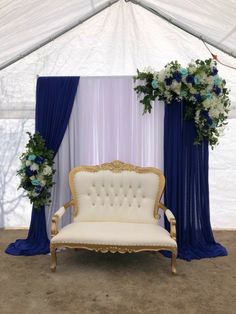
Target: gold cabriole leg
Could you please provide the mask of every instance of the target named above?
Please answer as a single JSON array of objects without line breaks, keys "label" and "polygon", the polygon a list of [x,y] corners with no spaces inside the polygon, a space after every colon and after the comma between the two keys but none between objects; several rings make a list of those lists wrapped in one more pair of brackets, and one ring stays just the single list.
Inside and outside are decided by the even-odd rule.
[{"label": "gold cabriole leg", "polygon": [[172,274],[176,274],[176,261],[177,253],[176,252],[172,252],[171,262],[171,266]]},{"label": "gold cabriole leg", "polygon": [[56,248],[52,246],[51,246],[50,250],[51,254],[51,267],[50,267],[52,272],[55,272],[56,271],[57,261]]}]

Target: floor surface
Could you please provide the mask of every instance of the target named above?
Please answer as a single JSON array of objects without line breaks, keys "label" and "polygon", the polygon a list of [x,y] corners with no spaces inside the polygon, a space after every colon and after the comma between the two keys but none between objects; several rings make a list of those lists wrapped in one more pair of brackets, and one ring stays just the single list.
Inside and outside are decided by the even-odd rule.
[{"label": "floor surface", "polygon": [[93,313],[106,314],[127,313],[136,314],[140,313],[149,314],[153,313],[162,314],[236,314],[236,232],[228,231],[215,231],[216,240],[225,245],[229,252],[229,256],[210,259],[197,260],[190,262],[177,259],[177,275],[171,275],[170,260],[158,253],[110,254],[105,254],[86,251],[66,250],[58,253],[58,266],[56,274],[49,270],[50,256],[46,255],[30,257],[16,257],[5,254],[4,250],[7,244],[18,238],[24,238],[27,232],[23,230],[0,230],[0,314],[34,314],[69,313],[88,314]]}]

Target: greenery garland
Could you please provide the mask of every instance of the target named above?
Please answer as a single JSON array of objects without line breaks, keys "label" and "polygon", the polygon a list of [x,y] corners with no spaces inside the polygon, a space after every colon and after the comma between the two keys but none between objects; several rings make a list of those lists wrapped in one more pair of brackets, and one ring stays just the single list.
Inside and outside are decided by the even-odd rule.
[{"label": "greenery garland", "polygon": [[152,103],[157,99],[165,101],[166,105],[180,102],[184,100],[186,104],[185,119],[191,119],[195,122],[197,133],[194,144],[199,144],[203,139],[207,139],[212,148],[218,143],[218,139],[227,122],[226,121],[230,107],[229,92],[226,86],[226,81],[219,77],[216,61],[209,59],[207,60],[197,60],[192,62],[184,69],[177,61],[173,61],[167,64],[163,70],[157,72],[149,68],[141,72],[137,69],[137,76],[134,77],[134,81],[139,80],[139,82],[134,89],[141,98],[140,102],[144,105],[144,113],[152,111]]},{"label": "greenery garland", "polygon": [[51,195],[50,190],[54,184],[53,179],[53,174],[56,172],[53,168],[53,158],[54,156],[53,151],[47,149],[44,140],[38,132],[33,135],[31,133],[27,132],[30,138],[28,143],[26,146],[26,152],[23,153],[20,158],[21,162],[21,167],[17,174],[21,179],[19,187],[25,189],[27,197],[29,198],[32,204],[33,202],[34,208],[38,209],[42,206],[50,204],[51,200]]}]

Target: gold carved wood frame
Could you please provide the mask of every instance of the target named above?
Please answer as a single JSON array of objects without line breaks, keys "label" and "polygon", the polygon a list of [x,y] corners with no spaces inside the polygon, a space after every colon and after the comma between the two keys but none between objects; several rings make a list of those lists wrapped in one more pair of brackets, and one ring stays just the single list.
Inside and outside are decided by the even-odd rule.
[{"label": "gold carved wood frame", "polygon": [[[95,166],[82,166],[72,169],[69,174],[69,183],[73,199],[57,211],[52,218],[52,223],[51,234],[53,238],[58,232],[58,222],[68,207],[73,207],[73,217],[79,216],[79,205],[77,201],[74,180],[75,174],[79,172],[96,172],[104,170],[109,170],[113,172],[132,171],[139,173],[153,173],[159,175],[159,189],[157,194],[153,211],[154,218],[159,219],[158,211],[161,207],[165,213],[167,209],[160,201],[161,197],[163,193],[165,185],[165,178],[163,174],[159,169],[152,167],[139,167],[116,160],[113,162]],[[51,270],[55,272],[57,262],[56,249],[62,247],[76,249],[85,249],[105,253],[109,252],[114,253],[118,252],[121,253],[132,253],[144,251],[155,251],[166,250],[172,252],[171,265],[172,273],[176,273],[176,267],[177,247],[165,246],[125,246],[103,245],[99,245],[76,243],[50,243],[51,259]],[[176,240],[176,222],[174,218],[170,218],[170,222],[171,230],[170,234],[173,239]]]}]

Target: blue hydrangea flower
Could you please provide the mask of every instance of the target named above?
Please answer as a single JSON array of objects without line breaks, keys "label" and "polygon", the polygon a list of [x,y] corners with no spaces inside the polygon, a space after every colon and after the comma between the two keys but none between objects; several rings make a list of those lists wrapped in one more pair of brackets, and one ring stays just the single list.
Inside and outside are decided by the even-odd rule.
[{"label": "blue hydrangea flower", "polygon": [[43,157],[39,156],[37,156],[34,161],[35,163],[39,164],[39,165],[43,163],[45,159]]},{"label": "blue hydrangea flower", "polygon": [[36,179],[35,179],[31,181],[32,185],[36,186],[40,186],[40,181]]},{"label": "blue hydrangea flower", "polygon": [[181,68],[180,67],[179,72],[184,76],[188,74],[188,70],[185,68]]},{"label": "blue hydrangea flower", "polygon": [[202,110],[201,112],[202,116],[206,119],[207,126],[211,126],[212,124],[212,119],[211,119],[207,110]]},{"label": "blue hydrangea flower", "polygon": [[197,85],[199,85],[201,82],[199,78],[198,77],[194,77],[194,83]]},{"label": "blue hydrangea flower", "polygon": [[221,93],[221,88],[217,87],[219,86],[214,85],[213,90],[217,96],[218,95]]},{"label": "blue hydrangea flower", "polygon": [[40,186],[36,186],[34,189],[35,192],[37,193],[41,193],[41,192],[43,188]]},{"label": "blue hydrangea flower", "polygon": [[194,84],[194,76],[192,75],[187,75],[186,80],[187,84],[188,83]]},{"label": "blue hydrangea flower", "polygon": [[218,69],[215,67],[213,67],[211,74],[214,76],[218,73]]},{"label": "blue hydrangea flower", "polygon": [[202,98],[200,94],[198,93],[194,95],[194,97],[199,104],[202,100]]},{"label": "blue hydrangea flower", "polygon": [[173,79],[177,81],[177,82],[181,82],[182,76],[180,72],[174,72],[173,75]]},{"label": "blue hydrangea flower", "polygon": [[31,161],[35,160],[36,156],[33,154],[32,154],[28,156],[28,160],[32,160]]},{"label": "blue hydrangea flower", "polygon": [[222,81],[219,77],[220,76],[216,76],[214,79],[214,84],[216,85],[220,85]]},{"label": "blue hydrangea flower", "polygon": [[173,79],[170,77],[166,78],[165,77],[165,82],[167,86],[170,86],[172,83]]},{"label": "blue hydrangea flower", "polygon": [[152,84],[153,89],[157,89],[158,85],[158,84],[157,80],[153,79],[155,80],[152,80],[151,86]]},{"label": "blue hydrangea flower", "polygon": [[213,97],[212,93],[208,92],[206,95],[206,98],[212,98]]},{"label": "blue hydrangea flower", "polygon": [[28,177],[29,177],[33,176],[34,172],[29,168],[31,167],[26,167],[25,172]]}]

